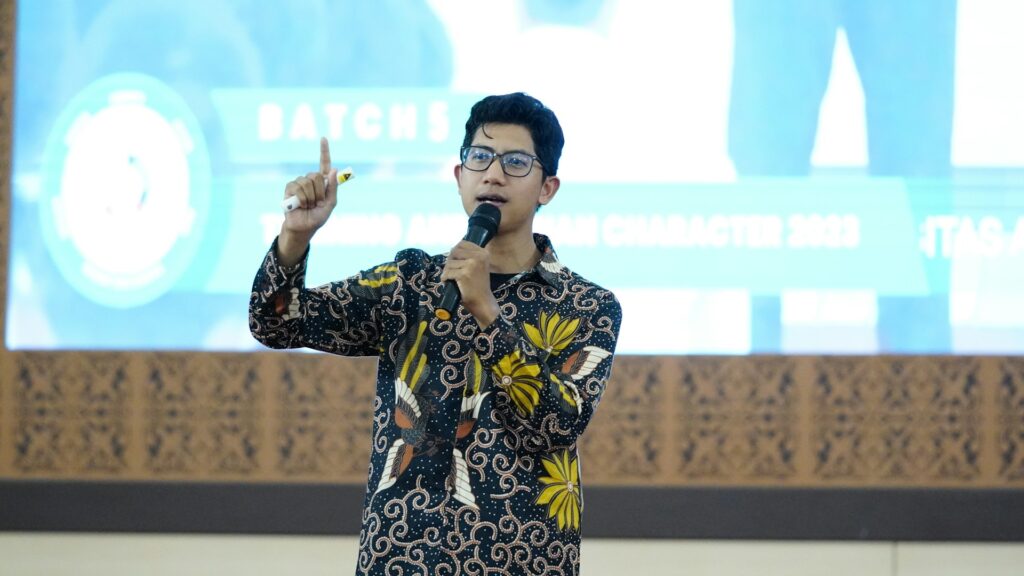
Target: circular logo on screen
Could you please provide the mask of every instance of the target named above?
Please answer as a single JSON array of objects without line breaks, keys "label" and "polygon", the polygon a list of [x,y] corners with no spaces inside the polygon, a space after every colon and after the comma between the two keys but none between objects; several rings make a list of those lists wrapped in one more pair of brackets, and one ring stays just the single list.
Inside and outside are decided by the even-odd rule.
[{"label": "circular logo on screen", "polygon": [[118,74],[99,79],[79,93],[58,118],[44,155],[40,213],[44,239],[61,273],[78,291],[95,302],[112,307],[132,307],[149,302],[168,290],[188,267],[198,247],[210,199],[210,164],[200,125],[184,101],[171,88],[154,78],[137,74]]}]

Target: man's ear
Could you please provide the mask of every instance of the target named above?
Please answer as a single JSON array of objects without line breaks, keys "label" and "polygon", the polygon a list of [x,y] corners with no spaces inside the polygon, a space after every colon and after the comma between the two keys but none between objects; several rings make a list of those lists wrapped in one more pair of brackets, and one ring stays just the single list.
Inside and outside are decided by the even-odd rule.
[{"label": "man's ear", "polygon": [[461,172],[462,168],[461,164],[456,164],[453,171],[457,184],[461,183],[460,182]]},{"label": "man's ear", "polygon": [[551,176],[546,178],[542,184],[541,193],[538,199],[538,203],[541,205],[546,205],[555,197],[560,185],[560,179],[556,176]]}]

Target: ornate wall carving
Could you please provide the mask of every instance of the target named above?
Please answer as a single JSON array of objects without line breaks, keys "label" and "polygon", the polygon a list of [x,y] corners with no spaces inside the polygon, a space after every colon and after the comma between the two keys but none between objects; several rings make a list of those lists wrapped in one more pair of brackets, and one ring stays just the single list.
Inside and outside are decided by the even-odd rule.
[{"label": "ornate wall carving", "polygon": [[[1016,357],[621,357],[616,360],[612,383],[582,445],[588,483],[601,485],[846,487],[1024,487],[1024,360]],[[240,354],[89,352],[0,352],[0,479],[128,480],[364,483],[367,470],[375,362],[314,355],[277,353]],[[9,177],[10,162],[14,2],[2,2],[0,14],[0,170]],[[6,302],[10,199],[9,178],[0,187],[0,302]]]}]

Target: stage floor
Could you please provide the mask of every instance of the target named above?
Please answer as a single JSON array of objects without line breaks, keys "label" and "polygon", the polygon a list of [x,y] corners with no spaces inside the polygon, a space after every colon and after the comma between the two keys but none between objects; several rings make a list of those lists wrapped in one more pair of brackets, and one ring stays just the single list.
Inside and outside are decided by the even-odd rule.
[{"label": "stage floor", "polygon": [[[940,543],[620,540],[592,538],[584,542],[582,575],[587,576],[619,576],[635,574],[684,574],[688,576],[820,576],[1024,576],[1024,544]],[[45,533],[0,533],[0,576],[129,576],[232,575],[261,576],[301,574],[308,576],[353,574],[358,543],[355,537],[319,536],[271,536]]]}]

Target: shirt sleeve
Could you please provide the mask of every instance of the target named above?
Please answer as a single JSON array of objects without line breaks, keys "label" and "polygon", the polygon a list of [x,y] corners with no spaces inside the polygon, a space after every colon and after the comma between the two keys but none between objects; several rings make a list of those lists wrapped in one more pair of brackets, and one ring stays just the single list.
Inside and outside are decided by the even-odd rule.
[{"label": "shirt sleeve", "polygon": [[331,353],[350,356],[371,356],[378,355],[381,335],[381,312],[382,302],[397,284],[397,264],[389,263],[374,267],[344,280],[313,288],[305,288],[306,265],[309,249],[297,266],[282,267],[277,260],[277,242],[276,238],[255,276],[249,304],[249,322],[251,332],[255,339],[270,348],[281,349],[305,347]]},{"label": "shirt sleeve", "polygon": [[541,311],[535,324],[528,321],[516,323],[502,316],[474,338],[474,346],[484,369],[488,371],[495,389],[502,392],[495,404],[505,424],[523,439],[523,448],[528,451],[549,451],[573,446],[588,424],[602,396],[611,372],[612,361],[621,322],[621,306],[612,293],[601,290],[593,310],[565,317],[553,312]]}]

